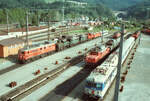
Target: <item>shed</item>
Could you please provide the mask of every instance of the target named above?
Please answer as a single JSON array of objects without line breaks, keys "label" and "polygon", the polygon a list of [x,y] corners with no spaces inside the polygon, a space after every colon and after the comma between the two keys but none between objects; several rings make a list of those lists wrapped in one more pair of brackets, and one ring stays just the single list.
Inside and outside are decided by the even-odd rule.
[{"label": "shed", "polygon": [[[7,57],[11,55],[15,55],[18,54],[19,49],[23,48],[25,45],[26,41],[22,39],[18,38],[8,38],[10,39],[5,39],[0,41],[0,57]],[[31,43],[33,42],[29,41],[29,45],[33,44]]]}]

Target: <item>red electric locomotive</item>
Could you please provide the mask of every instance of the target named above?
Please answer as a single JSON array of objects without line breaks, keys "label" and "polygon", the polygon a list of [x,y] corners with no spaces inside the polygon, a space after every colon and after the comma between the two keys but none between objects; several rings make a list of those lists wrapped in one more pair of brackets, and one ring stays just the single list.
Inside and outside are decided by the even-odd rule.
[{"label": "red electric locomotive", "polygon": [[145,32],[149,34],[150,34],[150,29],[146,29],[146,31]]},{"label": "red electric locomotive", "polygon": [[85,61],[87,65],[95,65],[105,56],[109,53],[110,53],[110,48],[103,46],[99,47],[98,47],[94,50],[88,53],[86,57],[85,56]]},{"label": "red electric locomotive", "polygon": [[100,37],[101,36],[101,32],[98,32],[94,34],[94,38]]},{"label": "red electric locomotive", "polygon": [[133,36],[136,40],[138,38],[141,32],[140,31],[136,31],[136,32],[132,34],[132,38]]},{"label": "red electric locomotive", "polygon": [[111,37],[114,39],[116,39],[120,37],[121,35],[121,33],[119,32],[115,32],[113,36]]},{"label": "red electric locomotive", "polygon": [[88,38],[89,39],[93,39],[101,36],[101,33],[99,32],[95,33],[88,33],[87,39]]},{"label": "red electric locomotive", "polygon": [[43,44],[37,46],[37,45],[30,46],[30,48],[26,48],[19,50],[18,57],[19,62],[23,63],[30,62],[30,61],[35,59],[38,58],[43,57],[52,53],[55,51],[56,51],[56,44],[54,43],[49,44],[48,42],[47,44],[45,43]]},{"label": "red electric locomotive", "polygon": [[141,32],[143,33],[150,34],[150,29],[143,29]]},{"label": "red electric locomotive", "polygon": [[87,39],[88,38],[89,39],[93,39],[94,37],[95,36],[91,33],[88,33]]}]

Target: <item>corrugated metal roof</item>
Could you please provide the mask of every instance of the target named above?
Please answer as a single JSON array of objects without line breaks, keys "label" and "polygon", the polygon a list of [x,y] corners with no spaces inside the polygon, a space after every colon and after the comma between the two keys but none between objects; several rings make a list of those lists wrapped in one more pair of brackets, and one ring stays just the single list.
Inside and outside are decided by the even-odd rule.
[{"label": "corrugated metal roof", "polygon": [[24,43],[25,41],[25,40],[18,38],[8,38],[10,39],[5,39],[0,41],[0,45],[5,46],[9,46],[17,44]]}]

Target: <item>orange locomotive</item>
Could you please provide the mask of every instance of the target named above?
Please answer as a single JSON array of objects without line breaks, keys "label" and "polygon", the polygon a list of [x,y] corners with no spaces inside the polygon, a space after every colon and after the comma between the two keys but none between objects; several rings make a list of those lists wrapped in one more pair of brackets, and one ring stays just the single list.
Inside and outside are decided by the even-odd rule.
[{"label": "orange locomotive", "polygon": [[136,32],[132,34],[132,38],[133,36],[136,40],[138,38],[141,32],[140,31],[136,31]]},{"label": "orange locomotive", "polygon": [[36,58],[40,57],[44,57],[44,56],[49,54],[55,51],[56,49],[56,44],[54,43],[50,43],[52,44],[46,43],[48,44],[42,44],[38,46],[33,46],[28,49],[28,48],[21,49],[18,54],[18,56],[19,62],[23,63],[30,62],[30,60],[34,60]]},{"label": "orange locomotive", "polygon": [[99,32],[95,33],[88,33],[87,39],[88,38],[89,39],[93,39],[101,36],[101,33]]},{"label": "orange locomotive", "polygon": [[143,33],[150,34],[150,29],[143,29],[141,32]]},{"label": "orange locomotive", "polygon": [[100,37],[101,36],[101,32],[98,32],[94,34],[94,38]]},{"label": "orange locomotive", "polygon": [[96,64],[104,57],[109,53],[110,53],[110,48],[109,47],[101,46],[102,47],[98,47],[94,50],[87,54],[87,57],[86,55],[85,60],[86,64],[91,65],[95,65]]},{"label": "orange locomotive", "polygon": [[93,39],[94,37],[95,36],[91,33],[88,33],[87,39],[88,38],[89,39]]},{"label": "orange locomotive", "polygon": [[111,37],[114,39],[116,39],[120,37],[121,35],[121,33],[119,32],[115,32],[113,36]]}]

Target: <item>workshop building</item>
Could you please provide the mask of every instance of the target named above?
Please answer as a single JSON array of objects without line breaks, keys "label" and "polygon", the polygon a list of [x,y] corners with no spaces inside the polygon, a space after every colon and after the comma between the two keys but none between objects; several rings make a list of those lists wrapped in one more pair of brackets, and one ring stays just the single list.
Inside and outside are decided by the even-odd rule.
[{"label": "workshop building", "polygon": [[[5,39],[0,41],[0,57],[7,57],[11,55],[17,55],[19,50],[20,49],[24,47],[26,45],[26,41],[22,39],[16,38],[8,38],[10,39]],[[29,41],[29,45],[33,44],[31,43],[33,42]]]}]

